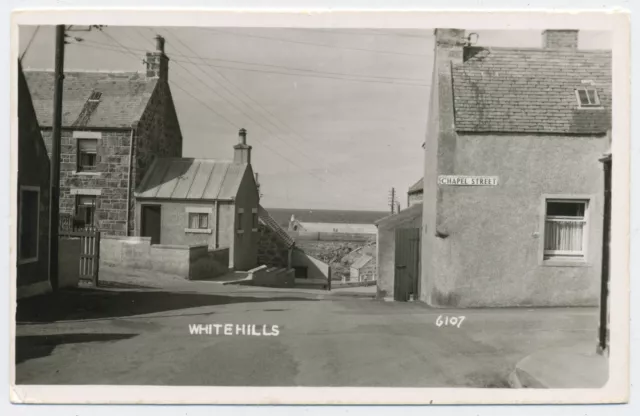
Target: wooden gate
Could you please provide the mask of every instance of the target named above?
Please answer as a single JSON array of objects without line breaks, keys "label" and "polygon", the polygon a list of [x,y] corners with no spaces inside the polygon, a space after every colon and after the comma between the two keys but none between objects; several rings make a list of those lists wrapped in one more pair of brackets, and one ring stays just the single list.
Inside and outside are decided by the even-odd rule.
[{"label": "wooden gate", "polygon": [[80,239],[79,268],[79,284],[83,285],[98,286],[100,243],[100,233],[95,227],[89,227],[83,229],[71,231],[65,231],[61,230],[59,234],[59,238]]},{"label": "wooden gate", "polygon": [[395,265],[394,288],[394,299],[397,301],[407,301],[418,298],[418,284],[420,272],[420,228],[407,228],[405,229],[396,229],[395,234]]}]

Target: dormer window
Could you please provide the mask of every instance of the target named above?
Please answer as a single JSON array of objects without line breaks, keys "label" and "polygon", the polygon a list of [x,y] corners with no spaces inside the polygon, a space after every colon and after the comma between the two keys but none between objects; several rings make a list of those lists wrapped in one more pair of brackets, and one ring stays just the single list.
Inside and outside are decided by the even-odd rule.
[{"label": "dormer window", "polygon": [[600,100],[596,89],[592,87],[587,87],[583,88],[576,89],[576,95],[579,107],[581,108],[586,107],[601,107]]}]

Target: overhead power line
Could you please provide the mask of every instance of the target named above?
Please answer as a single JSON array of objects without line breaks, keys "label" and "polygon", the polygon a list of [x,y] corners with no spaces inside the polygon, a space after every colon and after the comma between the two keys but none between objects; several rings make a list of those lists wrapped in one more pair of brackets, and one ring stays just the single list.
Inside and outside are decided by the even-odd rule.
[{"label": "overhead power line", "polygon": [[403,52],[361,48],[329,45],[325,44],[303,41],[270,37],[268,36],[256,35],[211,28],[200,28],[203,30],[211,31],[225,34],[233,36],[245,37],[262,39],[266,40],[282,42],[314,46],[327,48],[347,50],[372,53],[387,54],[408,56],[426,57],[430,55],[424,54],[409,53]]},{"label": "overhead power line", "polygon": [[[297,164],[292,160],[288,158],[270,146],[266,143],[263,143],[264,146],[278,156],[284,159],[289,162],[293,165],[300,168],[304,173],[305,169]],[[201,79],[201,78],[189,71],[196,80],[197,80],[212,91],[217,95],[224,99],[217,91],[208,84]],[[107,37],[111,39],[121,47],[127,51],[133,56],[136,57],[136,55],[121,43],[114,38],[103,30],[101,30]],[[307,172],[312,176],[324,183],[326,182],[325,180],[312,173]],[[239,127],[234,123],[227,119],[230,123],[236,127]],[[219,112],[214,112],[218,115],[222,117]],[[185,69],[182,65],[177,64]],[[226,101],[232,104],[234,104],[227,100]],[[259,126],[264,127],[257,123]]]},{"label": "overhead power line", "polygon": [[[309,73],[314,75],[309,75],[295,74],[278,71],[261,70],[248,68],[243,68],[221,65],[209,65],[213,67],[248,71],[300,76],[307,76],[319,78],[336,79],[342,79],[351,81],[372,82],[377,82],[395,84],[425,86],[426,79],[397,77],[373,75],[357,74],[341,72],[325,71],[321,71],[308,68],[301,68],[279,65],[245,61],[205,57],[197,57],[182,55],[183,58],[190,59],[198,59],[204,61],[215,61],[257,66]],[[102,47],[109,47],[109,45],[93,41],[86,41],[84,46],[94,46],[99,49]],[[139,48],[128,48],[132,50],[145,51],[145,49]],[[177,60],[185,63],[191,63],[188,61],[179,59]],[[383,82],[383,80],[398,81],[402,82]],[[351,78],[337,78],[341,76]],[[365,78],[361,80],[352,78]]]},{"label": "overhead power line", "polygon": [[[205,102],[194,95],[184,88],[178,84],[174,82],[174,84],[177,88],[181,90],[194,99],[202,104],[217,116],[222,119],[235,128],[240,128],[237,124],[230,120],[222,114],[214,109]],[[100,28],[101,33],[102,33],[121,47],[123,51],[128,53],[137,60],[141,58],[126,47],[116,39]]]},{"label": "overhead power line", "polygon": [[[278,118],[272,113],[249,95],[246,91],[227,77],[222,73],[214,68],[212,68],[215,73],[241,93],[258,108],[269,115],[282,126],[279,126],[263,114],[260,114],[268,123],[277,129],[281,129],[283,126],[299,138],[303,140],[305,139],[296,132],[288,125]],[[314,157],[310,156],[307,153],[300,149],[293,143],[287,141],[286,143],[303,156],[313,163],[314,163],[318,160]],[[251,109],[252,105],[235,94],[222,83],[218,83],[233,96]],[[174,33],[173,39],[177,40],[180,44],[186,48],[192,53],[198,56],[198,54],[190,47],[180,40],[181,39]],[[265,129],[270,133],[284,142],[286,141],[269,129]],[[142,37],[143,37],[139,32],[138,33]],[[327,167],[325,166],[325,172]]]},{"label": "overhead power line", "polygon": [[19,60],[23,60],[27,53],[39,30],[41,26],[39,25],[38,25],[35,30],[26,46],[25,50],[23,52],[20,56]]},{"label": "overhead power line", "polygon": [[[230,104],[254,123],[286,145],[291,147],[304,157],[308,157],[308,156],[296,148],[270,129],[262,124],[250,115],[245,112],[234,103],[224,97],[214,89],[212,87],[212,91]],[[243,104],[248,105],[225,85],[217,81],[199,67],[198,68],[214,82],[221,86],[232,96]],[[304,169],[293,161],[269,146],[265,143],[262,144],[267,147],[297,167]],[[190,50],[193,53],[197,55],[191,48],[180,40],[177,36],[173,36],[172,38],[185,48]],[[306,172],[321,181],[326,182],[325,180],[316,175],[311,172]],[[315,159],[309,158],[310,161],[315,162]],[[195,76],[197,75],[191,73]]]}]

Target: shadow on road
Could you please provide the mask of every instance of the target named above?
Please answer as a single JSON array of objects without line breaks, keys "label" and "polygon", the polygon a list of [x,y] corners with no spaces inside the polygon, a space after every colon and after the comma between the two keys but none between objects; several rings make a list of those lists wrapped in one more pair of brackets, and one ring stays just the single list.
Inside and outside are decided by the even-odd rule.
[{"label": "shadow on road", "polygon": [[257,297],[179,292],[171,292],[156,290],[120,290],[90,289],[64,289],[54,293],[19,300],[17,307],[16,318],[16,323],[48,323],[58,321],[123,317],[199,307],[241,303],[280,301],[313,301],[314,299],[299,297]]},{"label": "shadow on road", "polygon": [[64,344],[70,344],[94,342],[102,342],[115,341],[132,338],[138,334],[115,334],[93,333],[73,333],[69,334],[43,335],[16,336],[16,357],[16,364],[29,360],[49,356],[57,346]]}]

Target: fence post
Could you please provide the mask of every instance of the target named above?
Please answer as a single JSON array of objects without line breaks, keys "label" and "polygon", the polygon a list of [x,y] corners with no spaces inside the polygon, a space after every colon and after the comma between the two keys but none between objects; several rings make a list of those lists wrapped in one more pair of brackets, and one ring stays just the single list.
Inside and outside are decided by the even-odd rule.
[{"label": "fence post", "polygon": [[93,268],[94,286],[97,287],[99,286],[99,270],[100,248],[100,240],[101,232],[95,229],[94,234],[94,238],[95,240],[94,247]]}]

